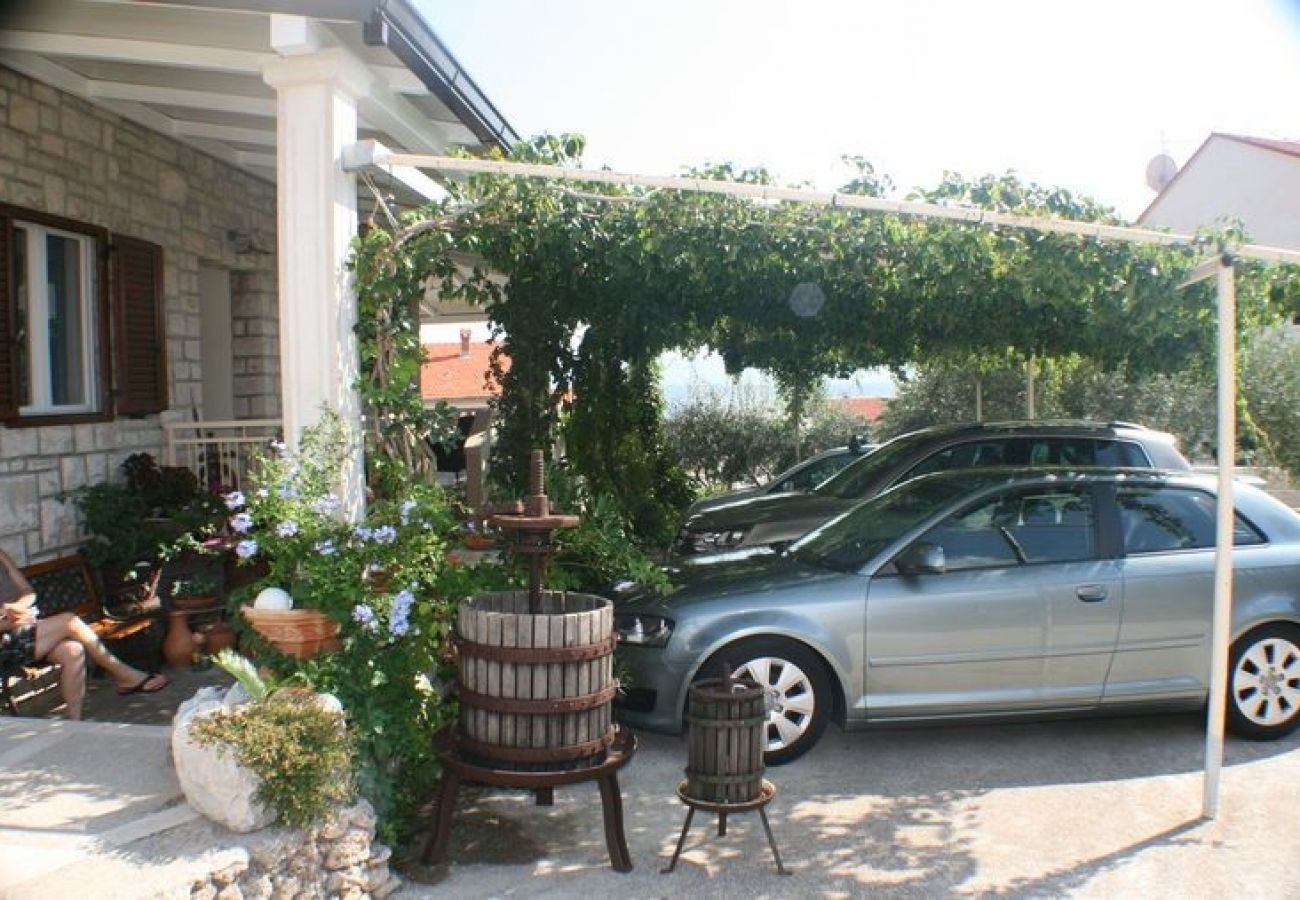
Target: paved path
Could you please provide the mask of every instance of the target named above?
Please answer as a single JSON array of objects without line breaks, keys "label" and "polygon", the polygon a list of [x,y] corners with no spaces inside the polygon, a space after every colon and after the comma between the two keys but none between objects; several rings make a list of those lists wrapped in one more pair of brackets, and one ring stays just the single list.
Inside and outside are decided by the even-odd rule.
[{"label": "paved path", "polygon": [[[777,876],[756,816],[733,816],[727,837],[718,838],[709,817],[698,815],[676,873],[661,876],[686,812],[673,793],[686,757],[681,740],[648,735],[622,779],[634,872],[620,876],[607,866],[597,791],[592,784],[557,790],[555,806],[541,809],[520,792],[463,791],[452,838],[451,864],[414,872],[428,883],[408,885],[401,896],[458,898],[611,896],[650,897],[961,896],[1219,898],[1230,896],[1300,897],[1300,735],[1267,745],[1228,741],[1221,817],[1200,822],[1203,735],[1199,716],[1180,715],[1040,724],[843,734],[833,729],[813,753],[789,766],[768,770],[780,793],[769,808],[775,836],[792,876]],[[166,728],[0,718],[0,899],[163,896],[239,840],[199,818],[181,802],[167,755]]]}]

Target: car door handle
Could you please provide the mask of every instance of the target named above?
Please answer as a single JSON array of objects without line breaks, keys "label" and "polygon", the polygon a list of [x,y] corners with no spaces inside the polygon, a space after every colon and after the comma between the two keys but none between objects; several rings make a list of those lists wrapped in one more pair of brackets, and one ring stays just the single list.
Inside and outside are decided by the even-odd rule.
[{"label": "car door handle", "polygon": [[1108,595],[1107,589],[1104,585],[1096,584],[1087,584],[1076,587],[1076,595],[1081,602],[1099,602],[1105,600]]}]

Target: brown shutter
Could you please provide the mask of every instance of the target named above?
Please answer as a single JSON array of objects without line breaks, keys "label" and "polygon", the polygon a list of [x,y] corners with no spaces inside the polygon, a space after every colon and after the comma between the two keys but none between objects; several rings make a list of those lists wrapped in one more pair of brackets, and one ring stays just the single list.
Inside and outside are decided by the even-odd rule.
[{"label": "brown shutter", "polygon": [[17,415],[17,383],[14,320],[15,311],[11,295],[12,287],[12,270],[10,262],[12,243],[11,219],[0,211],[0,419],[11,419]]},{"label": "brown shutter", "polygon": [[164,321],[162,248],[146,241],[114,234],[112,253],[114,345],[114,378],[115,410],[118,415],[135,416],[159,412],[167,407]]}]

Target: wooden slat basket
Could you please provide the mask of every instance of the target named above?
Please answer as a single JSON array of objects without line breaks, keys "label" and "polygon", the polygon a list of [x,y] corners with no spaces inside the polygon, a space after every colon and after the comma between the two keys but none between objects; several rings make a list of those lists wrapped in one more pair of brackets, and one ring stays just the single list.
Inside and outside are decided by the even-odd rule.
[{"label": "wooden slat basket", "polygon": [[689,691],[687,793],[692,799],[716,803],[747,803],[760,797],[763,786],[766,723],[765,690],[753,681],[727,678],[703,680],[692,686]]},{"label": "wooden slat basket", "polygon": [[611,704],[617,689],[613,674],[613,606],[607,599],[579,593],[543,592],[540,613],[530,615],[527,591],[489,593],[463,600],[458,611],[457,641],[460,726],[457,740],[461,753],[498,768],[531,771],[581,768],[601,763],[614,735]]}]

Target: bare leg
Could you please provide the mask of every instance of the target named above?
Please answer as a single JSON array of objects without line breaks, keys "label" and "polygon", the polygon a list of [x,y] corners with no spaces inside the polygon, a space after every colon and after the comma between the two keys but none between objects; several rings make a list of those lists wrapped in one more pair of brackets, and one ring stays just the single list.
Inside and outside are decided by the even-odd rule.
[{"label": "bare leg", "polygon": [[36,620],[35,656],[38,660],[44,658],[62,642],[70,640],[80,645],[94,662],[107,672],[119,688],[128,688],[140,682],[147,674],[121,661],[106,648],[95,633],[78,617],[70,613],[64,613]]},{"label": "bare leg", "polygon": [[60,666],[60,689],[66,705],[67,717],[72,720],[81,720],[86,682],[86,653],[82,645],[71,640],[66,640],[55,646],[47,655],[45,659]]}]

